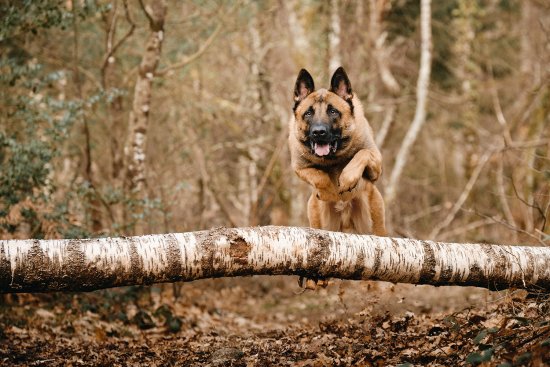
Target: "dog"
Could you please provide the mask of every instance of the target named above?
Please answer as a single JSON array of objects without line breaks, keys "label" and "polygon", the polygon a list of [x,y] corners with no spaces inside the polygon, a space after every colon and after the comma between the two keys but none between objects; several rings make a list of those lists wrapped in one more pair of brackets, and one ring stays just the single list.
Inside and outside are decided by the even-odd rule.
[{"label": "dog", "polygon": [[362,104],[353,92],[348,76],[343,68],[339,67],[332,76],[329,89],[315,89],[313,79],[308,71],[303,69],[299,72],[294,91],[294,113],[289,125],[289,144],[292,168],[300,178],[313,187],[313,191],[308,201],[307,212],[310,227],[327,230],[361,234],[373,234],[379,236],[386,236],[384,205],[383,198],[374,183],[380,176],[382,169],[382,156],[374,141],[372,129],[364,115]]}]

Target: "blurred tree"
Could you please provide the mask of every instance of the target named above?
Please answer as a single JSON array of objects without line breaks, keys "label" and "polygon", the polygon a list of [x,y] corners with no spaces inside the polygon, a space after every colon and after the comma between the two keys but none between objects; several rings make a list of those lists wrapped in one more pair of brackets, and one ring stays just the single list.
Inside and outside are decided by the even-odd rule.
[{"label": "blurred tree", "polygon": [[149,112],[151,108],[151,98],[153,81],[157,67],[160,61],[162,45],[164,38],[164,27],[166,12],[166,5],[164,0],[155,0],[151,2],[151,6],[145,6],[142,0],[139,0],[140,5],[149,22],[150,34],[146,42],[143,56],[139,66],[138,75],[134,90],[134,97],[131,111],[130,111],[128,128],[129,133],[125,151],[126,162],[125,187],[132,201],[133,207],[130,214],[135,223],[133,232],[137,235],[142,235],[146,233],[144,214],[144,206],[148,205],[148,198],[146,188],[146,176],[145,172],[147,132],[149,123]]}]

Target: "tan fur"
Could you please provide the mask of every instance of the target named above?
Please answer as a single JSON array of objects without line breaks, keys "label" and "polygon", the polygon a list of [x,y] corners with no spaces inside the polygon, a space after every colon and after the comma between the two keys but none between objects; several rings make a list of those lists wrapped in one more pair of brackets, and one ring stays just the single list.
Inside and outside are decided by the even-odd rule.
[{"label": "tan fur", "polygon": [[[322,88],[306,95],[299,92],[300,102],[290,123],[289,144],[293,169],[299,177],[314,188],[308,202],[308,215],[310,226],[316,228],[337,231],[385,236],[384,207],[382,196],[373,183],[379,178],[382,168],[382,157],[374,142],[372,130],[364,115],[362,106],[357,97],[353,96],[351,100],[353,111],[348,102],[335,93]],[[311,107],[315,107],[316,118],[322,119],[329,103],[341,112],[341,117],[338,123],[347,142],[331,159],[320,157],[312,153],[310,148],[304,143],[307,139],[308,125],[301,116]]]}]

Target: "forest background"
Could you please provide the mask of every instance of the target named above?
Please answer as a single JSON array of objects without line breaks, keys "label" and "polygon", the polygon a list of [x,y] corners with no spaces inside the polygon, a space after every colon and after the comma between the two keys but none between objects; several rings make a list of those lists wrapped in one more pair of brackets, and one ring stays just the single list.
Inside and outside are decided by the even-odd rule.
[{"label": "forest background", "polygon": [[3,1],[0,12],[0,239],[76,238],[193,231],[220,226],[281,225],[307,226],[305,206],[310,189],[292,172],[287,146],[287,124],[291,115],[293,83],[301,67],[310,70],[318,87],[326,87],[336,66],[344,66],[363,105],[384,159],[384,173],[377,184],[386,200],[386,213],[390,235],[459,242],[550,245],[550,3],[544,0],[468,0],[434,1],[431,5],[431,74],[428,89],[425,122],[409,152],[401,177],[393,183],[391,196],[386,193],[400,148],[416,112],[420,54],[420,2],[403,0],[260,1],[66,0],[29,1]]}]

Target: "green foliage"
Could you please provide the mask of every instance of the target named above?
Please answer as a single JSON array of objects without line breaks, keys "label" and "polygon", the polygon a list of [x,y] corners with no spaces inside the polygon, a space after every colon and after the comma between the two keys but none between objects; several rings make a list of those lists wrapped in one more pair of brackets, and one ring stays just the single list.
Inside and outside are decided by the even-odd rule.
[{"label": "green foliage", "polygon": [[473,365],[478,365],[484,362],[486,362],[490,361],[492,357],[494,352],[494,348],[489,348],[480,352],[474,352],[469,355],[466,359],[466,363]]},{"label": "green foliage", "polygon": [[[35,237],[40,238],[45,235],[44,222],[57,223],[68,231],[61,234],[72,237],[84,234],[79,228],[69,223],[67,202],[52,202],[52,194],[56,189],[50,177],[54,158],[60,153],[60,148],[69,135],[72,127],[82,113],[82,102],[77,100],[66,100],[60,90],[66,84],[67,72],[58,70],[49,70],[37,61],[14,39],[5,39],[9,37],[17,37],[22,33],[35,33],[37,29],[66,25],[67,15],[57,1],[41,2],[24,1],[3,3],[0,12],[5,15],[0,32],[0,39],[4,41],[5,50],[0,59],[0,149],[0,231],[14,232],[23,223],[28,223]],[[3,220],[17,204],[22,204],[10,220]]]},{"label": "green foliage", "polygon": [[[0,24],[0,42],[18,35],[30,33],[35,35],[42,30],[57,27],[64,29],[73,24],[73,11],[67,6],[67,2],[60,0],[35,1],[31,0],[8,0],[0,3],[0,16],[2,20]],[[76,9],[76,13],[82,20],[92,14],[106,12],[111,8],[111,4],[100,5],[94,0],[85,0],[83,6]]]},{"label": "green foliage", "polygon": [[493,328],[489,328],[481,330],[475,338],[474,337],[473,343],[476,344],[480,344],[487,336],[487,335],[496,333],[499,329],[494,327]]}]

